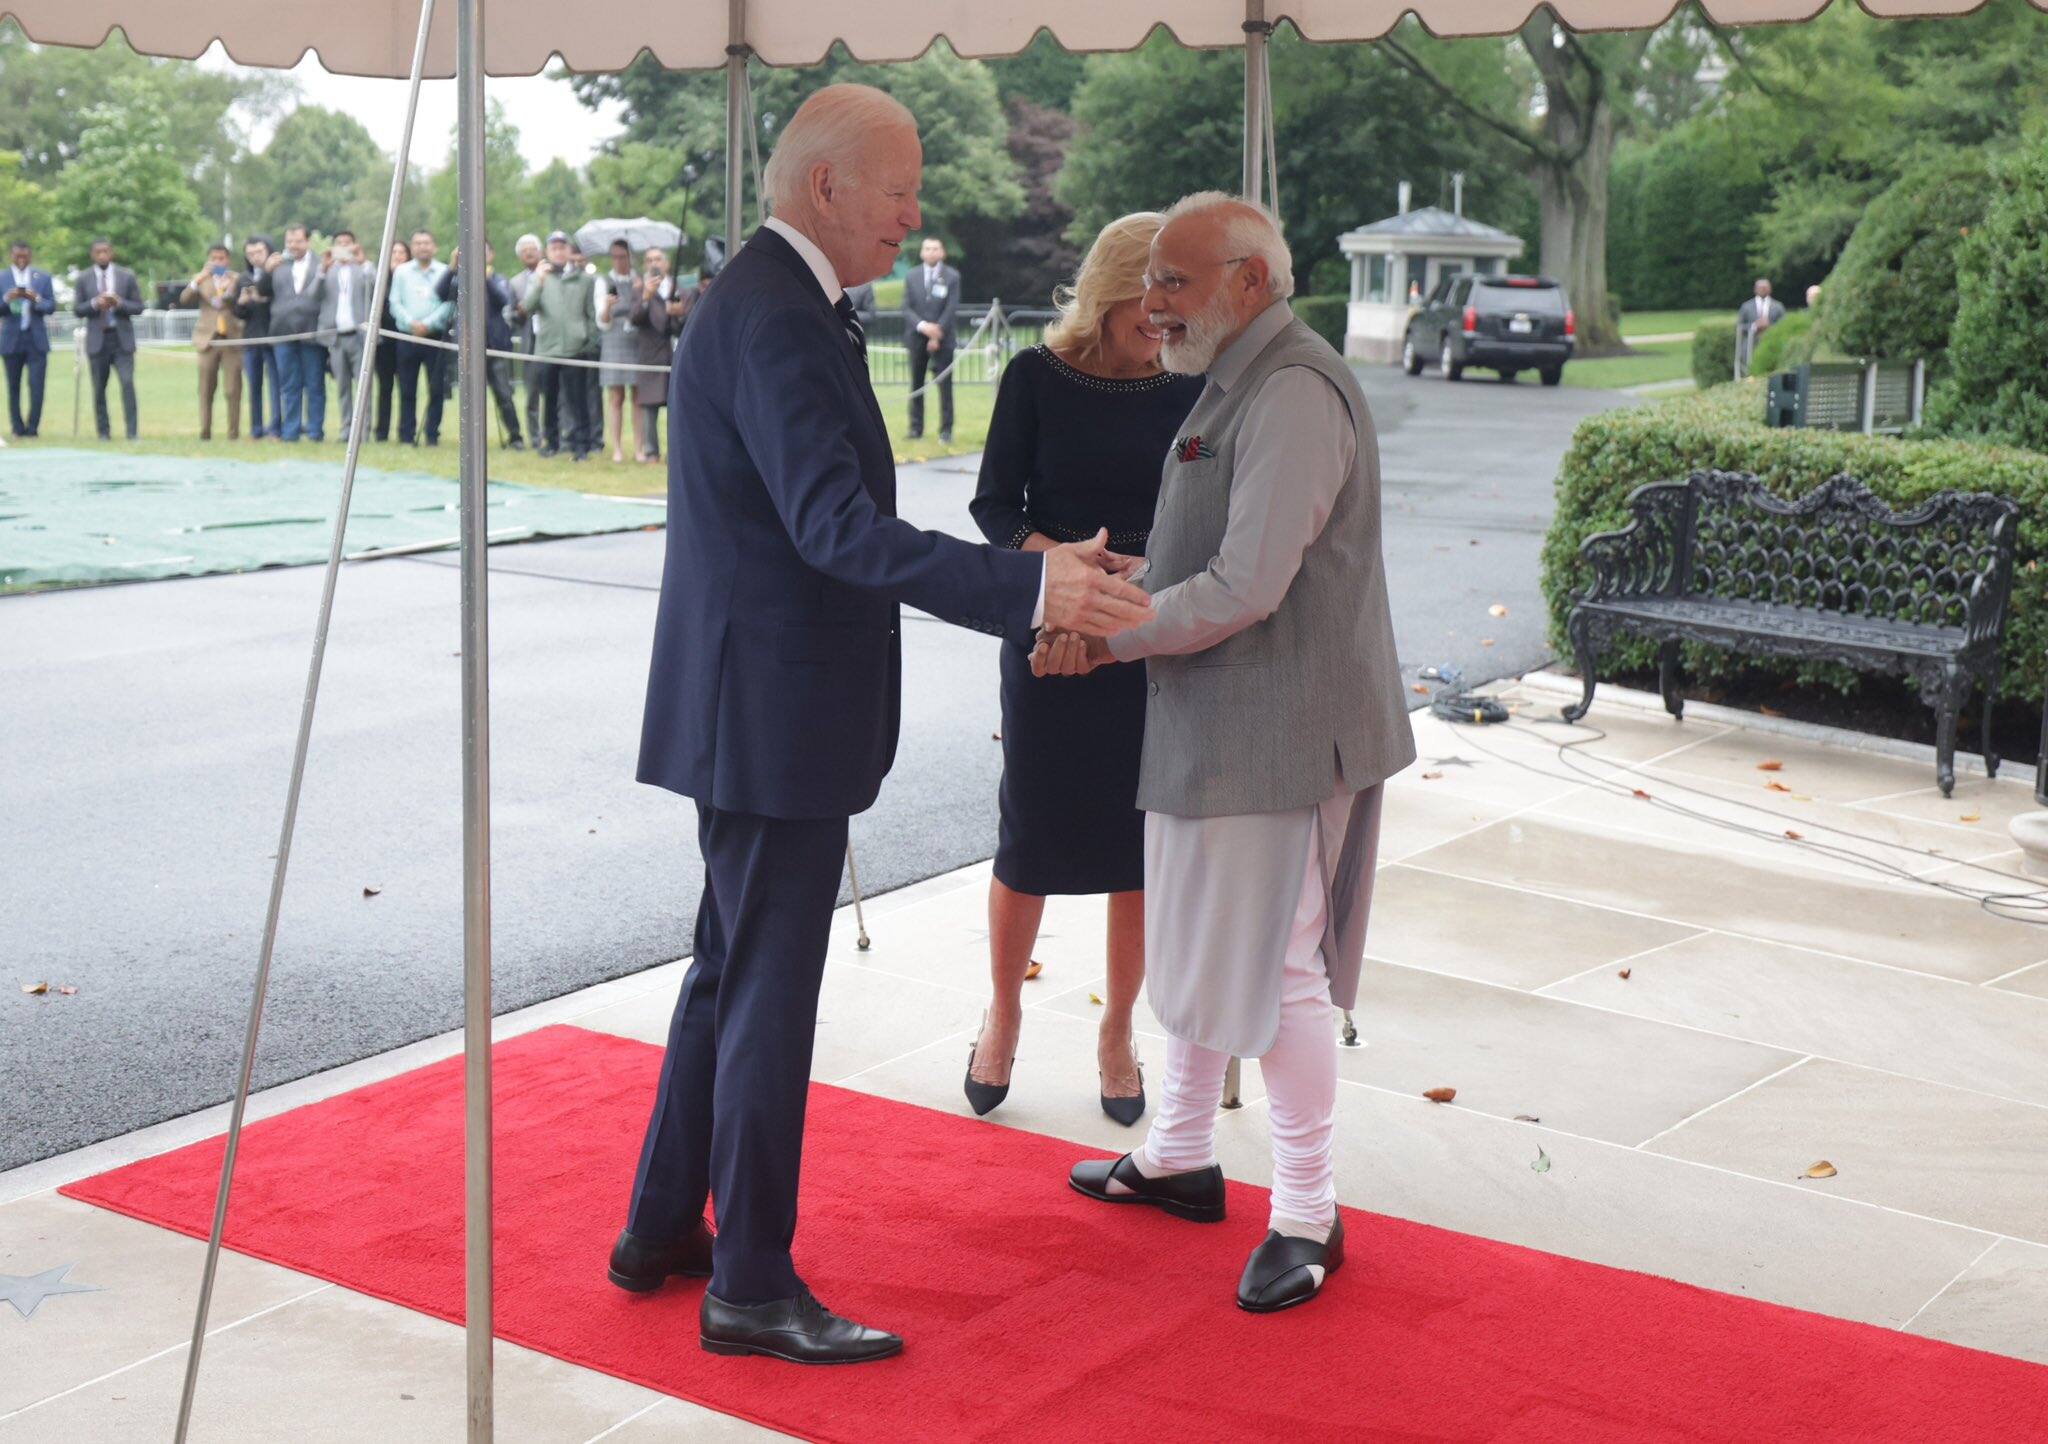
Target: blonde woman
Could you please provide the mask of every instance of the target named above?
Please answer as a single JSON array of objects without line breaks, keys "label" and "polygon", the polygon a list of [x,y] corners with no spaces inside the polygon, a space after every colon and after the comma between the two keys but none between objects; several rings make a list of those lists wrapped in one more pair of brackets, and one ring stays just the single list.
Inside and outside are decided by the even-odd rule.
[{"label": "blonde woman", "polygon": [[[1143,817],[1135,803],[1146,693],[1144,668],[1105,668],[1083,677],[1032,677],[1028,647],[1005,643],[1001,658],[1004,771],[1000,789],[1001,830],[988,906],[993,998],[969,1061],[964,1090],[976,1114],[986,1114],[1005,1099],[1022,1025],[1021,989],[1048,895],[1109,895],[1106,986],[1098,1040],[1101,1107],[1126,1127],[1143,1115],[1146,1099],[1132,1038],[1132,1010],[1144,978]],[[1060,314],[1041,344],[1017,356],[1004,373],[987,437],[972,515],[992,544],[1037,551],[1109,530],[1111,550],[1134,556],[1144,553],[1166,454],[1202,387],[1202,378],[1168,375],[1159,364],[1160,336],[1145,323],[1142,276],[1161,215],[1143,211],[1114,220],[1097,236],[1071,286],[1055,292]]]}]

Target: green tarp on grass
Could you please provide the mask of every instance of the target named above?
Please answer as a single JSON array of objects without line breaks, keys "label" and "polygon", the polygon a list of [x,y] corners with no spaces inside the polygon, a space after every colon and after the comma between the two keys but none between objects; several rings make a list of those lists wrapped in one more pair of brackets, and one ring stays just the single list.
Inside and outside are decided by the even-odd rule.
[{"label": "green tarp on grass", "polygon": [[[259,462],[19,447],[0,451],[0,591],[245,571],[262,567],[325,562],[342,473],[338,460]],[[347,555],[453,541],[458,533],[458,486],[449,478],[358,469],[345,548]],[[492,542],[613,532],[661,524],[665,514],[660,504],[492,481],[488,488],[488,531]]]}]

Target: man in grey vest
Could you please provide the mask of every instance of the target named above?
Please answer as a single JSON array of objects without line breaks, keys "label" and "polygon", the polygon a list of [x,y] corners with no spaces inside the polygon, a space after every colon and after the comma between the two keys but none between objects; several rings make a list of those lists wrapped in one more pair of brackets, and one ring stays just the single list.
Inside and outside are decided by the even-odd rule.
[{"label": "man in grey vest", "polygon": [[1291,310],[1292,260],[1278,227],[1264,210],[1235,197],[1206,192],[1179,201],[1152,245],[1145,299],[1167,369],[1208,379],[1168,457],[1147,556],[1155,618],[1105,641],[1044,637],[1033,656],[1035,672],[1073,676],[1105,664],[1145,662],[1150,684],[1138,800],[1146,815],[1146,918],[1149,1001],[1169,1036],[1162,1102],[1143,1147],[1119,1160],[1076,1165],[1071,1185],[1104,1202],[1149,1204],[1197,1222],[1224,1217],[1224,1182],[1214,1149],[1214,1121],[1230,1057],[1259,1057],[1269,1097],[1274,1160],[1269,1231],[1249,1259],[1236,1291],[1241,1308],[1266,1313],[1309,1301],[1344,1260],[1331,1153],[1338,1055],[1332,1007],[1355,1004],[1378,838],[1382,782],[1415,759],[1385,587],[1377,442],[1365,400],[1347,364]]}]

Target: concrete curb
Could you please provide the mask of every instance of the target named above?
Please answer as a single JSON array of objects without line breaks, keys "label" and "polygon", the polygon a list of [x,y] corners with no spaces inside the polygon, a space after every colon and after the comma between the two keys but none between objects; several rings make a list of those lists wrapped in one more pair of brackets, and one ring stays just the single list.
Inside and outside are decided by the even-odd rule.
[{"label": "concrete curb", "polygon": [[[1751,731],[1924,763],[1931,770],[1936,759],[1934,746],[1786,718],[1775,718],[1733,707],[1688,700],[1685,709],[1686,717]],[[1596,684],[1594,703],[1664,715],[1663,703],[1659,695],[1611,684]],[[1519,683],[1532,689],[1577,700],[1584,688],[1581,679],[1542,669],[1522,675]],[[2020,783],[2031,789],[2035,783],[2036,767],[2007,758],[2001,762],[1999,781]],[[1985,776],[1980,754],[1958,750],[1955,761],[1958,776]]]}]

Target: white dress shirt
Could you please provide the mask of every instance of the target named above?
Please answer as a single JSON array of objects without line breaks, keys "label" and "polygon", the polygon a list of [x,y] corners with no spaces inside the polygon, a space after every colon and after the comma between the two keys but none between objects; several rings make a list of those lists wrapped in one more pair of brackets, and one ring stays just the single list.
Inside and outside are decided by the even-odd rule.
[{"label": "white dress shirt", "polygon": [[[829,302],[836,308],[845,292],[830,261],[816,243],[794,227],[779,218],[770,216],[764,223],[764,229],[772,231],[790,244],[811,271]],[[1034,608],[1031,625],[1035,628],[1044,626],[1045,586],[1045,568],[1042,564],[1039,593]]]},{"label": "white dress shirt", "polygon": [[353,263],[346,263],[336,268],[337,292],[336,321],[338,332],[345,334],[356,329],[357,323],[353,307],[353,287],[352,283],[354,267]]},{"label": "white dress shirt", "polygon": [[304,255],[298,258],[293,262],[294,292],[303,293],[306,288],[308,270],[312,262],[310,250]]}]

